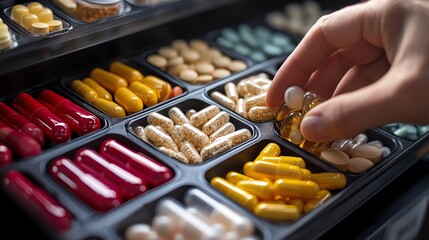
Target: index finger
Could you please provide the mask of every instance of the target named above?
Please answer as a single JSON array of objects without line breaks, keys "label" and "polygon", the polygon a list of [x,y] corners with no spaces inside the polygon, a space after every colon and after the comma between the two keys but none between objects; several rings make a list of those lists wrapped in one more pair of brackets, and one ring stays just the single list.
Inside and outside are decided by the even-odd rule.
[{"label": "index finger", "polygon": [[267,106],[279,106],[284,102],[283,97],[284,91],[289,87],[295,85],[303,88],[313,72],[317,70],[320,65],[336,51],[340,49],[355,45],[361,41],[368,41],[372,44],[379,46],[381,41],[379,36],[378,19],[377,10],[380,6],[371,1],[346,7],[328,15],[322,17],[318,21],[309,31],[291,54],[285,61],[277,72],[267,93],[266,102]]}]

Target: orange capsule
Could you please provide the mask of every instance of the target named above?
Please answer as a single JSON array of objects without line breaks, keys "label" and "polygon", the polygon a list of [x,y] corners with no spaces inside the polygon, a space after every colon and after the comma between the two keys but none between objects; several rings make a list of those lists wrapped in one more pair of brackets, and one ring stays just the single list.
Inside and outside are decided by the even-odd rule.
[{"label": "orange capsule", "polygon": [[129,85],[135,81],[142,81],[144,77],[142,73],[138,70],[128,65],[118,61],[113,61],[115,62],[112,62],[109,68],[109,71],[123,78],[128,81]]},{"label": "orange capsule", "polygon": [[137,81],[135,81],[130,84],[129,89],[143,101],[144,105],[149,107],[154,105],[158,102],[158,98],[157,94],[153,89],[142,83]]},{"label": "orange capsule", "polygon": [[70,88],[77,94],[83,98],[87,101],[91,103],[95,101],[98,97],[98,95],[96,91],[91,88],[86,84],[80,80],[73,80],[70,85]]},{"label": "orange capsule", "polygon": [[123,87],[128,87],[128,82],[123,78],[115,74],[100,68],[95,68],[90,72],[90,77],[96,81],[102,86],[112,93],[114,93],[118,88]]},{"label": "orange capsule", "polygon": [[114,98],[116,102],[117,103],[125,109],[127,113],[131,114],[142,110],[143,108],[143,103],[141,99],[130,90],[128,88],[124,87],[120,87],[115,91]]},{"label": "orange capsule", "polygon": [[109,101],[103,98],[98,98],[94,100],[93,103],[97,108],[111,117],[117,118],[121,118],[126,116],[126,114],[125,109],[116,103],[112,101]]},{"label": "orange capsule", "polygon": [[172,89],[171,85],[167,82],[159,78],[152,75],[148,75],[143,78],[142,83],[143,83],[151,88],[158,94],[159,102],[161,102],[168,99],[169,96],[172,91]]},{"label": "orange capsule", "polygon": [[82,82],[89,86],[92,89],[98,94],[98,97],[103,98],[107,100],[112,101],[112,96],[107,90],[94,80],[88,77],[82,80]]}]

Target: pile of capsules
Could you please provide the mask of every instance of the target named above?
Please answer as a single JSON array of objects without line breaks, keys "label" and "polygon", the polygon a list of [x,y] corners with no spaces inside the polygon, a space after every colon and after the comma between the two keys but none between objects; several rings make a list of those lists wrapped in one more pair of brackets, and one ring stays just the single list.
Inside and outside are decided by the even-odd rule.
[{"label": "pile of capsules", "polygon": [[368,141],[368,135],[361,133],[349,139],[339,139],[333,142],[321,142],[317,143],[304,139],[300,131],[300,125],[303,118],[306,113],[324,100],[313,92],[304,92],[299,86],[292,86],[285,90],[284,98],[285,102],[277,114],[275,121],[275,125],[278,131],[283,138],[318,156],[331,165],[342,171],[348,171],[354,173],[363,173],[375,165],[383,158],[387,157],[391,153],[391,149],[378,140]]},{"label": "pile of capsules", "polygon": [[21,4],[15,5],[12,8],[10,17],[21,26],[25,29],[32,33],[37,34],[47,34],[53,32],[59,31],[63,29],[63,21],[55,19],[53,13],[51,9],[43,5],[39,2],[32,2],[25,6]]},{"label": "pile of capsules", "polygon": [[193,188],[186,191],[184,198],[184,204],[170,198],[161,199],[156,205],[155,214],[150,224],[141,222],[130,225],[125,229],[124,233],[126,240],[145,240],[156,239],[160,240],[179,239],[203,239],[222,240],[226,239],[245,240],[255,240],[260,238],[252,235],[254,231],[254,226],[251,220],[217,201],[199,189]]},{"label": "pile of capsules", "polygon": [[267,144],[254,161],[250,161],[245,164],[242,169],[243,174],[239,172],[233,171],[228,172],[224,178],[217,176],[211,179],[210,183],[215,188],[261,218],[272,221],[290,221],[295,220],[304,214],[309,212],[325,203],[333,196],[332,191],[336,191],[344,188],[348,181],[342,172],[328,172],[312,173],[306,167],[306,163],[302,158],[293,156],[285,156],[281,155],[281,150],[278,144],[274,143]]},{"label": "pile of capsules", "polygon": [[241,60],[235,60],[224,54],[218,49],[214,47],[210,47],[206,41],[198,39],[193,39],[188,42],[182,39],[176,39],[168,46],[164,46],[158,49],[157,53],[149,55],[146,59],[149,63],[167,72],[171,75],[176,77],[191,84],[206,84],[218,79],[228,77],[233,73],[247,69],[247,64]]},{"label": "pile of capsules", "polygon": [[102,111],[110,117],[119,118],[141,111],[146,107],[150,107],[160,102],[164,101],[182,94],[183,90],[178,86],[173,87],[167,82],[159,78],[152,75],[145,76],[138,70],[128,65],[118,61],[114,61],[109,65],[109,70],[105,70],[101,68],[95,68],[90,72],[90,76],[81,80],[77,79],[70,82],[70,89]]},{"label": "pile of capsules", "polygon": [[288,54],[295,48],[295,45],[290,38],[286,34],[279,32],[274,32],[270,29],[262,25],[255,26],[251,26],[247,24],[240,24],[237,29],[231,28],[225,28],[221,30],[220,35],[216,38],[216,42],[220,45],[226,48],[231,49],[240,54],[256,61],[265,61],[270,58]]},{"label": "pile of capsules", "polygon": [[170,168],[142,153],[132,150],[125,145],[114,139],[109,138],[103,141],[97,151],[93,149],[85,147],[78,150],[74,155],[73,160],[66,156],[61,156],[54,159],[49,166],[48,170],[52,177],[89,205],[96,210],[104,212],[116,207],[126,201],[146,192],[149,189],[162,185],[173,178],[174,174]]},{"label": "pile of capsules", "polygon": [[272,81],[266,73],[261,73],[252,75],[241,80],[236,84],[233,82],[229,82],[224,85],[224,92],[216,91],[211,92],[210,95],[216,102],[250,120],[256,122],[262,122],[274,120],[279,109],[278,107],[272,107],[266,106],[265,99],[267,91]]},{"label": "pile of capsules", "polygon": [[150,113],[147,118],[149,124],[145,127],[139,125],[134,128],[134,132],[144,141],[153,145],[166,154],[184,163],[191,164],[198,164],[222,153],[251,138],[251,131],[245,128],[236,130],[235,125],[228,121],[231,119],[228,113],[220,110],[219,106],[211,105],[198,111],[190,109],[184,113],[179,107],[171,107],[168,112],[168,117],[156,112]]},{"label": "pile of capsules", "polygon": [[79,136],[87,134],[96,130],[100,129],[101,125],[98,117],[51,90],[45,89],[40,92],[36,98],[27,93],[20,93],[12,101],[12,107],[0,101],[0,165],[10,164],[14,156],[24,158],[39,154],[44,146],[53,145],[67,142],[72,138],[73,134]]}]

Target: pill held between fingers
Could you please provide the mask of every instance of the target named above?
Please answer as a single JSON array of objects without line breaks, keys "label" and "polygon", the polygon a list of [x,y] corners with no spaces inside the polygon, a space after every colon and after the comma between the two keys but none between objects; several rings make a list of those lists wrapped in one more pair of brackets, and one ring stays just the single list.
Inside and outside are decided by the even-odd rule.
[{"label": "pill held between fingers", "polygon": [[342,171],[346,171],[348,168],[349,161],[349,157],[343,152],[339,150],[331,148],[327,148],[322,150],[320,154],[320,158],[328,163],[333,166]]},{"label": "pill held between fingers", "polygon": [[296,86],[292,86],[292,87],[287,88],[284,94],[284,99],[285,103],[290,109],[295,110],[300,110],[302,107],[304,99],[304,92],[301,87]]}]

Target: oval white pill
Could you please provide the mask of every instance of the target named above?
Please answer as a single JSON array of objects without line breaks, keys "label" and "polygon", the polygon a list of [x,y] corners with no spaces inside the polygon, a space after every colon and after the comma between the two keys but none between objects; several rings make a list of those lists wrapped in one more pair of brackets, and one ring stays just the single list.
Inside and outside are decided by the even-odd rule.
[{"label": "oval white pill", "polygon": [[284,100],[286,105],[291,109],[295,110],[299,110],[302,108],[304,97],[304,90],[297,86],[292,86],[288,88],[287,88],[284,94]]}]

